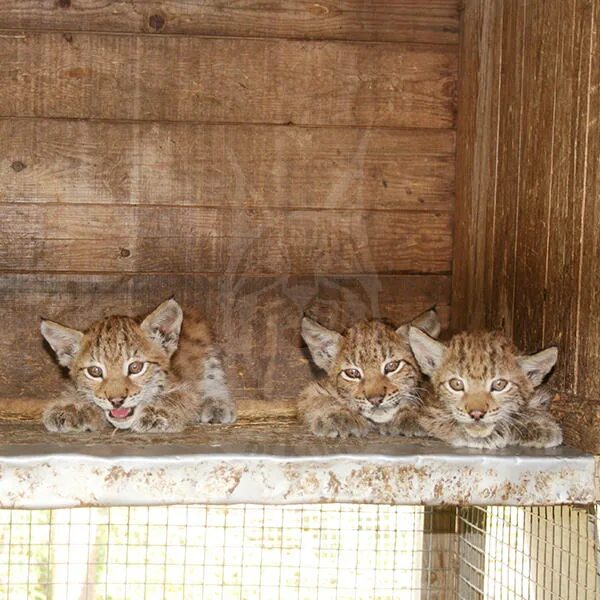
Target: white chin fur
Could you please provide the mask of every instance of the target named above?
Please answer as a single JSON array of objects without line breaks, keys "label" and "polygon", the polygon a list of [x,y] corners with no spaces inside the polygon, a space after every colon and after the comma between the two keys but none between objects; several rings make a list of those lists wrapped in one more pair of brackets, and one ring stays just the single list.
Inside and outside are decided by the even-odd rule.
[{"label": "white chin fur", "polygon": [[494,430],[494,424],[481,424],[477,425],[473,425],[465,426],[465,429],[470,436],[476,438],[484,438],[489,436]]},{"label": "white chin fur", "polygon": [[369,414],[365,416],[374,423],[381,424],[390,422],[394,417],[397,411],[395,408],[393,409],[384,410],[376,409]]}]

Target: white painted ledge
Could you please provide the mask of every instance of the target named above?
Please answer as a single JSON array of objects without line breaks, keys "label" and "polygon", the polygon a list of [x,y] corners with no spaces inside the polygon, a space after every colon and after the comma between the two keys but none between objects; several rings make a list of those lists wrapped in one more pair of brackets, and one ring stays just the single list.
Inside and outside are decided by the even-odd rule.
[{"label": "white painted ledge", "polygon": [[226,504],[248,503],[281,504],[334,502],[400,504],[466,504],[483,505],[588,504],[595,501],[594,478],[594,457],[565,448],[535,451],[510,450],[493,453],[453,449],[430,440],[416,444],[406,440],[377,437],[357,441],[327,442],[308,436],[296,426],[271,424],[259,426],[208,427],[168,437],[146,436],[117,433],[99,435],[51,435],[38,427],[0,426],[0,507],[27,508],[205,503]]}]

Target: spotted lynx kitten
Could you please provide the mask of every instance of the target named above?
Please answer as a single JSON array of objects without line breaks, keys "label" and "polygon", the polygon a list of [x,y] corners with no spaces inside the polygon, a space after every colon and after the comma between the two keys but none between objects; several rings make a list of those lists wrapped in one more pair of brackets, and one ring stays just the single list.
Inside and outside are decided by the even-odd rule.
[{"label": "spotted lynx kitten", "polygon": [[551,394],[541,384],[557,361],[557,348],[551,347],[532,355],[521,355],[507,338],[496,332],[461,333],[454,336],[447,347],[418,329],[411,326],[409,334],[410,346],[424,374],[430,377],[431,391],[424,399],[425,406],[419,422],[430,435],[454,445],[478,448],[501,448],[513,445],[545,448],[556,446],[562,443],[562,431],[546,409]]},{"label": "spotted lynx kitten", "polygon": [[[323,378],[308,385],[301,394],[298,403],[298,416],[315,435],[329,437],[363,436],[372,430],[384,434],[425,435],[417,423],[418,389],[420,378],[420,371],[408,343],[408,324],[395,329],[379,321],[367,321],[358,323],[343,334],[328,329],[306,317],[302,320],[302,334],[316,365],[326,372]],[[412,323],[436,337],[440,331],[440,324],[435,310],[430,310],[416,318]]]},{"label": "spotted lynx kitten", "polygon": [[232,423],[235,419],[235,406],[229,395],[221,362],[212,343],[206,324],[188,313],[184,325],[182,308],[172,299],[163,303],[140,323],[130,317],[112,316],[99,321],[83,332],[46,320],[42,321],[41,332],[56,354],[60,364],[68,368],[72,385],[61,400],[52,403],[44,410],[43,421],[48,430],[58,432],[96,431],[108,426],[140,432],[177,432],[194,423]]}]

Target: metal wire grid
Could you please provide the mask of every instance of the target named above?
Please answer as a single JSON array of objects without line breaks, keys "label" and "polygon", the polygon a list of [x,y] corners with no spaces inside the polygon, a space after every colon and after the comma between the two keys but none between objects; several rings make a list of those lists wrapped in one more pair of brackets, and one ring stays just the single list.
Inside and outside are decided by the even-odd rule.
[{"label": "metal wire grid", "polygon": [[0,511],[0,599],[201,599],[388,599],[425,600],[458,598],[462,600],[560,600],[599,598],[599,590],[593,540],[597,532],[594,509],[576,507],[477,507],[459,508],[395,507],[364,505],[248,506],[190,506],[113,508],[28,511]]},{"label": "metal wire grid", "polygon": [[458,509],[458,599],[463,600],[597,600],[600,596],[600,581],[598,555],[598,527],[596,509],[592,507],[562,506],[539,507],[471,507]]},{"label": "metal wire grid", "polygon": [[193,506],[112,508],[29,511],[0,511],[0,598],[13,600],[28,599],[201,599],[398,599],[416,600],[421,597],[423,561],[423,509],[419,507],[393,507],[365,505],[254,506]]}]

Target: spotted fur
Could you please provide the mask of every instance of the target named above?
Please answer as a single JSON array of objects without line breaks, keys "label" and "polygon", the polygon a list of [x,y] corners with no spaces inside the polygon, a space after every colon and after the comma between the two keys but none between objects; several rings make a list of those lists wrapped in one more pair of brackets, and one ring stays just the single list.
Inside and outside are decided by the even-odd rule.
[{"label": "spotted fur", "polygon": [[[42,321],[42,334],[56,353],[59,363],[68,368],[71,384],[62,399],[47,406],[43,414],[43,422],[49,431],[96,431],[110,426],[140,432],[167,432],[180,431],[192,423],[229,423],[235,421],[235,406],[229,395],[221,362],[205,322],[193,313],[186,314],[184,323],[182,308],[173,300],[168,300],[140,322],[130,317],[112,316],[94,323],[84,333],[47,320]],[[140,373],[130,373],[133,362],[144,365]],[[102,377],[91,377],[90,368],[100,369]]]},{"label": "spotted fur", "polygon": [[541,383],[557,361],[557,348],[550,348],[531,355],[520,355],[508,338],[497,332],[474,332],[455,335],[447,347],[416,328],[411,328],[409,335],[410,345],[423,372],[430,377],[430,386],[419,423],[429,434],[453,445],[480,448],[502,448],[508,446],[552,447],[562,443],[562,431],[547,411],[549,392]]},{"label": "spotted fur", "polygon": [[[372,430],[383,434],[424,435],[417,421],[417,414],[420,371],[408,343],[408,325],[395,329],[379,321],[366,321],[358,323],[343,334],[329,330],[311,319],[303,318],[302,333],[316,365],[325,371],[325,375],[305,388],[301,394],[298,403],[298,416],[315,435],[329,437],[364,436]],[[439,335],[440,327],[436,313],[432,310],[421,315],[413,323],[435,335]],[[349,371],[356,371],[361,377],[351,379],[348,375]],[[399,368],[391,370],[397,364]],[[390,372],[385,372],[390,365]]]}]

